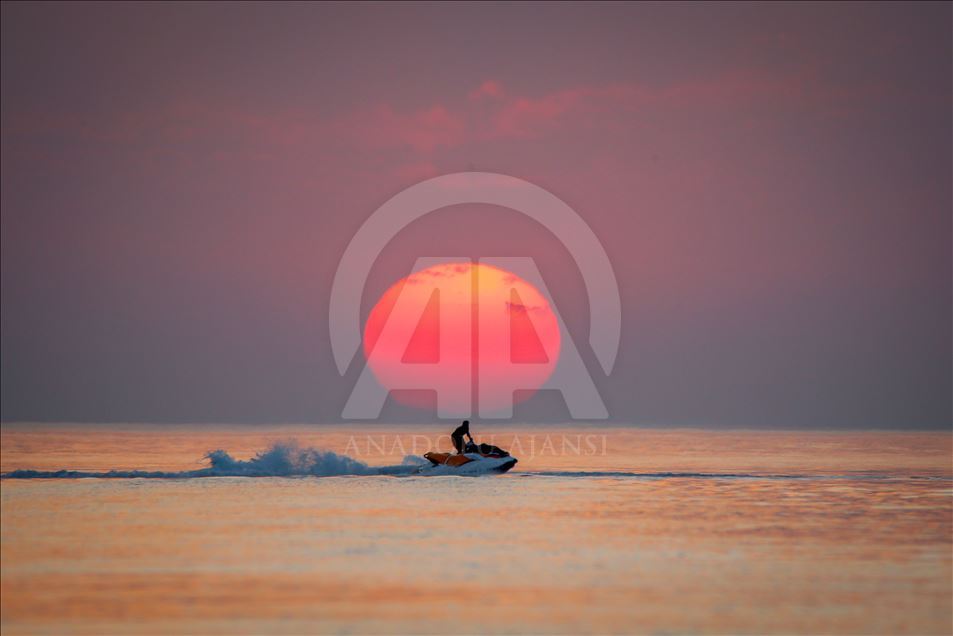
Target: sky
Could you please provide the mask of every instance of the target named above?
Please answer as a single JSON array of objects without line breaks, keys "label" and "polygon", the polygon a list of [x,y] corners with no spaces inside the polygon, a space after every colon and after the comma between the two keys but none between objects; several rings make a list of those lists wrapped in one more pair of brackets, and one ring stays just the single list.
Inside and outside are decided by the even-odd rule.
[{"label": "sky", "polygon": [[[618,281],[622,307],[621,345],[611,374],[605,374],[588,345],[589,310],[582,278],[567,250],[547,229],[515,211],[487,205],[458,205],[429,214],[405,229],[377,259],[363,293],[363,317],[420,256],[532,256],[614,421],[658,426],[864,428],[949,428],[953,419],[953,262],[951,258],[953,9],[949,3],[595,4],[105,4],[3,3],[2,13],[2,421],[139,422],[336,422],[361,371],[360,357],[340,376],[331,353],[327,311],[331,280],[352,235],[386,199],[426,178],[470,169],[523,178],[554,193],[583,217],[605,248]],[[561,396],[543,391],[515,408],[520,421],[568,421]],[[384,408],[387,421],[431,421],[436,415],[393,401]]]}]

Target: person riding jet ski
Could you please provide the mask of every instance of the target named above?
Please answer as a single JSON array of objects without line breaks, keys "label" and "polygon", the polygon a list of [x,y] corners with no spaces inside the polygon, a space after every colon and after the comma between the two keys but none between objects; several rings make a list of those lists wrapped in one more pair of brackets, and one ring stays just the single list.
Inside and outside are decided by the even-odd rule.
[{"label": "person riding jet ski", "polygon": [[[451,433],[451,440],[458,455],[459,454],[473,453],[485,455],[509,456],[509,453],[498,447],[493,445],[483,443],[479,444],[475,443],[469,431],[469,420],[464,420],[462,424]],[[468,438],[466,442],[463,439],[465,435]]]},{"label": "person riding jet ski", "polygon": [[505,473],[517,464],[518,460],[506,451],[494,445],[482,443],[475,443],[469,431],[469,420],[464,422],[451,433],[451,439],[456,453],[433,451],[425,453],[424,456],[431,464],[419,466],[416,470],[417,475],[475,475],[491,473]]}]

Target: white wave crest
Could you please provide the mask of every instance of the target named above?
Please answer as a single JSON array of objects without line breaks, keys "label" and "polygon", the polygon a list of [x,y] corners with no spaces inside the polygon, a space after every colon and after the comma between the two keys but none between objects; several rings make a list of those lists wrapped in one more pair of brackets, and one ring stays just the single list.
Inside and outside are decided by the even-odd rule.
[{"label": "white wave crest", "polygon": [[195,470],[183,471],[159,471],[117,470],[98,472],[63,470],[55,471],[17,470],[4,474],[3,478],[26,479],[59,478],[149,478],[181,479],[210,477],[270,477],[309,476],[320,477],[343,476],[393,475],[408,474],[427,462],[423,457],[407,456],[400,465],[375,467],[348,456],[312,447],[301,447],[294,441],[278,442],[268,449],[247,460],[234,459],[227,451],[221,449],[208,452],[205,457],[210,463],[209,467]]}]

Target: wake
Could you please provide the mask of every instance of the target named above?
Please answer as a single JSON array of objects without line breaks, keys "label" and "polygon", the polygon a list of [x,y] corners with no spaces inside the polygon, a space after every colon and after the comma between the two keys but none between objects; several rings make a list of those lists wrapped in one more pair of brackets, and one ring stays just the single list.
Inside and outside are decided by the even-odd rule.
[{"label": "wake", "polygon": [[761,473],[718,473],[696,472],[645,472],[611,471],[530,471],[518,473],[518,477],[555,477],[568,478],[639,479],[649,480],[676,479],[758,480],[891,480],[900,479],[946,481],[953,481],[952,477],[932,475],[896,475],[872,472],[860,472],[848,474],[783,474]]},{"label": "wake", "polygon": [[390,466],[372,466],[348,456],[310,447],[302,448],[293,442],[278,443],[248,460],[237,460],[223,450],[210,451],[204,457],[211,464],[206,468],[184,471],[113,470],[104,472],[78,471],[74,470],[42,471],[25,469],[17,470],[4,474],[2,478],[15,479],[51,479],[110,478],[127,479],[131,478],[186,479],[214,477],[272,477],[311,476],[316,477],[394,475],[408,474],[429,462],[421,457],[410,455],[405,457],[402,464]]},{"label": "wake", "polygon": [[[388,466],[371,466],[360,460],[333,452],[311,447],[301,447],[294,441],[279,442],[248,460],[235,459],[225,450],[210,451],[204,457],[209,463],[208,467],[192,470],[176,471],[111,470],[102,472],[73,470],[46,471],[22,469],[0,475],[3,479],[80,479],[84,478],[115,479],[188,479],[218,477],[297,477],[449,475],[458,473],[439,469],[420,473],[421,467],[430,467],[430,463],[421,456],[407,455],[400,464]],[[659,479],[778,480],[845,479],[891,479],[891,475],[872,473],[858,473],[833,475],[797,474],[677,472],[581,471],[521,471],[512,475],[524,478],[634,479],[653,480]],[[950,477],[928,476],[910,476],[906,478],[951,481]]]}]

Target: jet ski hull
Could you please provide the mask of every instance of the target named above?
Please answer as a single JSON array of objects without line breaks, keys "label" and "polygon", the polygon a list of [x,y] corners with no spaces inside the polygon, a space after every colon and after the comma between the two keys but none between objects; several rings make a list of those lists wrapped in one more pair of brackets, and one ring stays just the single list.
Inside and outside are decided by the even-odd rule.
[{"label": "jet ski hull", "polygon": [[469,453],[462,455],[458,455],[442,453],[427,453],[425,456],[431,464],[419,467],[417,474],[438,475],[466,475],[497,474],[504,473],[511,469],[517,464],[518,460],[510,455],[498,456],[488,456],[475,453]]}]

